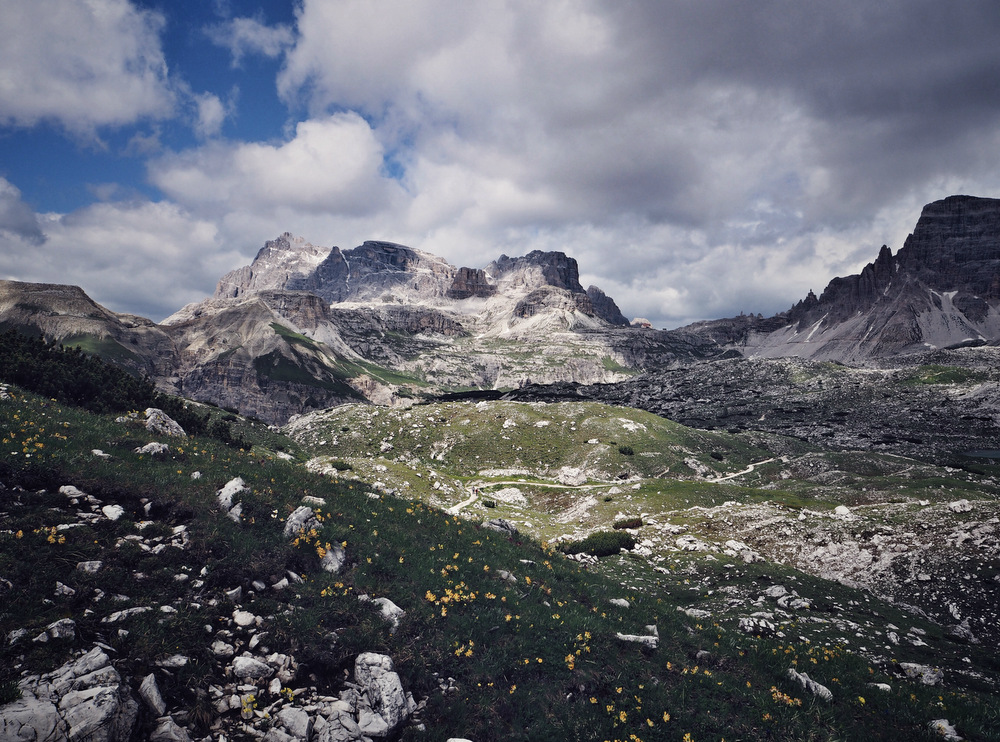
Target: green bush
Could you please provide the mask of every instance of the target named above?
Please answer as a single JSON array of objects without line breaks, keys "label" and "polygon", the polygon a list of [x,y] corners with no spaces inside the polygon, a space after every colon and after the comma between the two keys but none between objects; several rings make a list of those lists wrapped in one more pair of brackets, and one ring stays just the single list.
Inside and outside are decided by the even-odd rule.
[{"label": "green bush", "polygon": [[152,407],[160,408],[191,434],[196,435],[205,431],[208,418],[191,410],[182,400],[159,393],[147,378],[140,378],[95,356],[88,355],[78,347],[66,348],[54,342],[47,342],[42,337],[26,335],[13,330],[0,333],[0,380],[52,399],[98,413],[124,412]]},{"label": "green bush", "polygon": [[232,433],[231,425],[223,419],[216,419],[208,428],[206,434],[211,437],[234,448],[248,449],[252,447],[239,437]]},{"label": "green bush", "polygon": [[630,456],[634,455],[634,450],[631,446],[625,445],[621,445],[617,448],[621,454],[625,456]]},{"label": "green bush", "polygon": [[20,689],[16,681],[11,680],[11,681],[0,682],[0,706],[13,701],[20,699],[22,694]]},{"label": "green bush", "polygon": [[485,499],[481,501],[483,506],[487,508],[497,508],[497,501],[490,499]]},{"label": "green bush", "polygon": [[643,522],[641,517],[633,517],[631,518],[625,518],[616,520],[613,524],[613,528],[618,530],[625,529],[633,529],[643,527]]},{"label": "green bush", "polygon": [[560,550],[566,554],[587,553],[597,557],[609,556],[617,554],[623,549],[631,550],[635,545],[635,538],[629,534],[619,531],[598,531],[579,541],[568,542],[560,545]]}]

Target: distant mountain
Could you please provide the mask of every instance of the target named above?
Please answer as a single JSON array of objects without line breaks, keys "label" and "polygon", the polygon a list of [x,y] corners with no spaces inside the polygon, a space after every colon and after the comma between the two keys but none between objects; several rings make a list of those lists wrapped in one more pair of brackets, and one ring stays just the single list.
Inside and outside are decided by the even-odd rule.
[{"label": "distant mountain", "polygon": [[[481,311],[481,303],[469,304],[470,300],[491,300],[488,314],[493,320],[505,311],[514,315],[504,319],[527,318],[550,308],[569,308],[580,317],[563,317],[569,326],[595,318],[619,327],[629,324],[613,300],[598,288],[582,289],[576,260],[560,252],[534,251],[520,258],[503,255],[484,268],[457,268],[438,256],[391,242],[368,241],[355,248],[343,251],[338,247],[318,247],[287,233],[265,244],[251,264],[224,275],[218,284],[214,299],[238,298],[260,290],[301,290],[316,294],[331,304],[350,303],[423,305],[468,315]],[[590,298],[599,297],[596,305]]]},{"label": "distant mountain", "polygon": [[915,229],[895,256],[887,246],[859,275],[833,279],[818,298],[812,293],[787,311],[769,318],[753,315],[705,322],[670,332],[630,327],[613,299],[596,287],[582,288],[577,261],[561,252],[532,252],[516,258],[503,255],[482,268],[455,267],[442,258],[395,243],[370,241],[352,249],[316,246],[288,233],[264,244],[251,264],[222,276],[214,296],[186,306],[159,325],[139,317],[114,313],[96,304],[78,287],[0,281],[0,326],[11,326],[81,347],[153,379],[162,390],[224,406],[279,424],[298,414],[356,399],[394,405],[437,394],[557,384],[617,384],[645,371],[653,375],[699,361],[739,357],[794,357],[862,364],[921,351],[963,346],[1000,344],[1000,200],[957,195],[925,206]]},{"label": "distant mountain", "polygon": [[510,389],[529,383],[620,381],[643,367],[708,356],[717,352],[696,337],[646,331],[638,339],[613,300],[596,287],[583,290],[576,261],[560,252],[533,252],[521,257],[502,256],[484,268],[456,268],[437,256],[389,242],[367,242],[351,250],[316,246],[287,233],[265,244],[252,263],[223,276],[213,297],[186,306],[159,325],[143,318],[117,314],[97,305],[78,287],[0,281],[0,323],[80,347],[153,379],[162,390],[231,408],[272,422],[283,423],[292,415],[360,399],[388,405],[428,394],[478,389]]},{"label": "distant mountain", "polygon": [[811,293],[788,311],[768,318],[753,315],[701,323],[687,329],[751,357],[796,357],[857,363],[901,354],[971,345],[995,345],[1000,343],[1000,199],[952,196],[925,206],[914,230],[895,257],[887,246],[882,247],[876,260],[865,267],[860,274],[833,279],[818,298]]}]

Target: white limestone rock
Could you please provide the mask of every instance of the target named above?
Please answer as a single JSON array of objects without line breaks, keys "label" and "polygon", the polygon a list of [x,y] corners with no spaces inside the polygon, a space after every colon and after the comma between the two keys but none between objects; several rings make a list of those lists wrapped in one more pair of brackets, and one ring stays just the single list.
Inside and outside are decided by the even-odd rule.
[{"label": "white limestone rock", "polygon": [[144,679],[139,688],[139,695],[146,703],[151,710],[155,713],[157,717],[161,717],[166,711],[166,705],[161,694],[154,674],[150,673]]},{"label": "white limestone rock", "polygon": [[274,670],[267,664],[249,656],[241,656],[233,659],[229,667],[234,676],[242,680],[258,680],[270,678],[274,674]]},{"label": "white limestone rock", "polygon": [[186,433],[180,425],[160,409],[151,407],[145,410],[146,419],[145,424],[146,429],[151,433],[178,437],[186,437]]},{"label": "white limestone rock", "polygon": [[76,637],[76,623],[71,619],[60,619],[48,625],[44,631],[32,640],[37,643],[46,643],[51,640],[62,640],[73,641]]},{"label": "white limestone rock", "polygon": [[400,621],[406,614],[404,610],[387,598],[381,598],[371,599],[367,594],[359,594],[358,599],[363,602],[370,602],[379,606],[381,615],[387,622],[391,624],[394,630],[398,628]]},{"label": "white limestone rock", "polygon": [[102,649],[96,646],[91,651],[45,675],[26,677],[19,682],[22,698],[0,707],[0,740],[87,740],[91,742],[125,742],[132,736],[140,707]]},{"label": "white limestone rock", "polygon": [[338,544],[326,549],[320,560],[320,565],[323,570],[332,574],[338,574],[341,570],[346,562],[346,551]]},{"label": "white limestone rock", "polygon": [[116,521],[120,519],[125,512],[124,508],[122,506],[115,504],[102,506],[102,513],[111,521]]},{"label": "white limestone rock", "polygon": [[961,742],[964,738],[959,735],[955,727],[946,719],[940,719],[929,722],[928,728],[934,732],[947,742]]},{"label": "white limestone rock", "polygon": [[145,606],[141,606],[117,611],[102,619],[101,618],[101,623],[116,623],[134,615],[150,611],[152,608]]},{"label": "white limestone rock", "polygon": [[246,490],[246,486],[244,480],[240,477],[235,477],[217,491],[217,498],[220,506],[227,510],[232,508],[234,496]]},{"label": "white limestone rock", "polygon": [[73,499],[87,499],[87,494],[72,485],[64,485],[59,488],[59,493]]},{"label": "white limestone rock", "polygon": [[303,533],[307,533],[314,528],[318,529],[320,524],[313,511],[310,507],[304,506],[300,506],[290,514],[286,520],[283,532],[284,537],[289,539],[294,538]]},{"label": "white limestone rock", "polygon": [[251,612],[243,610],[236,610],[233,614],[233,620],[236,625],[244,628],[252,625],[256,623],[256,616]]},{"label": "white limestone rock", "polygon": [[180,669],[184,667],[190,662],[190,658],[181,654],[175,654],[163,659],[157,660],[155,664],[160,667],[165,669],[174,670]]},{"label": "white limestone rock", "polygon": [[169,445],[157,442],[151,442],[145,445],[134,449],[135,453],[151,455],[164,455],[169,453]]},{"label": "white limestone rock", "polygon": [[829,688],[809,678],[808,674],[803,672],[801,673],[790,667],[787,671],[788,678],[798,683],[805,690],[827,702],[832,701],[833,695]]},{"label": "white limestone rock", "polygon": [[218,639],[211,644],[210,649],[214,656],[224,659],[227,659],[235,655],[235,649],[233,645]]},{"label": "white limestone rock", "polygon": [[915,663],[901,662],[897,665],[906,675],[909,679],[919,680],[922,684],[930,686],[938,685],[943,680],[944,674],[941,669],[931,667]]},{"label": "white limestone rock", "polygon": [[571,486],[578,486],[584,484],[587,479],[586,473],[582,469],[575,467],[565,466],[560,469],[556,475],[556,480],[561,484]]},{"label": "white limestone rock", "polygon": [[712,551],[712,546],[706,542],[692,535],[684,535],[675,540],[675,544],[677,548],[684,551],[703,552]]},{"label": "white limestone rock", "polygon": [[151,734],[149,738],[150,742],[191,742],[190,737],[185,729],[176,724],[172,717],[168,716],[157,719],[157,726]]},{"label": "white limestone rock", "polygon": [[656,649],[658,645],[659,639],[657,635],[636,635],[616,633],[616,636],[618,640],[631,643],[636,643],[651,649]]},{"label": "white limestone rock", "polygon": [[300,708],[289,707],[279,711],[276,715],[276,722],[290,734],[293,738],[301,740],[306,740],[310,739],[313,729],[313,721],[309,714]]},{"label": "white limestone rock", "polygon": [[386,737],[394,733],[406,720],[410,714],[410,709],[398,675],[395,671],[390,657],[374,653],[363,653],[357,657],[355,664],[355,682],[362,688],[362,698],[368,702],[359,709],[358,726],[363,735],[376,737]]}]

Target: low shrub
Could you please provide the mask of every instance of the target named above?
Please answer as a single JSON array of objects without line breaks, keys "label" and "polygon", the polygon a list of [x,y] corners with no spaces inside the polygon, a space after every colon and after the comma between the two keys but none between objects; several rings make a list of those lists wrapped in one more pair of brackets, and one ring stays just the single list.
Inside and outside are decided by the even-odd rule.
[{"label": "low shrub", "polygon": [[630,456],[634,455],[634,450],[631,446],[625,445],[621,445],[617,448],[621,454],[625,456]]},{"label": "low shrub", "polygon": [[22,694],[20,689],[16,681],[12,680],[8,681],[0,682],[0,706],[13,701],[20,699]]},{"label": "low shrub", "polygon": [[498,503],[494,500],[489,499],[485,499],[481,501],[483,506],[487,508],[496,508]]},{"label": "low shrub", "polygon": [[635,538],[629,534],[619,531],[598,531],[581,540],[569,542],[560,545],[560,550],[565,554],[587,553],[596,557],[611,556],[619,553],[621,549],[631,550],[635,545]]},{"label": "low shrub", "polygon": [[631,518],[625,518],[616,520],[613,524],[613,528],[618,530],[627,529],[633,529],[642,527],[643,522],[641,517],[633,517]]}]

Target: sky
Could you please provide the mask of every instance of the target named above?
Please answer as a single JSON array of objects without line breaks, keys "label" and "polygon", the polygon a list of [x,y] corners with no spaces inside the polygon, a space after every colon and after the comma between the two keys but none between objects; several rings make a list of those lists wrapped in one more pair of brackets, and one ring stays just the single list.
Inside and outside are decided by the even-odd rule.
[{"label": "sky", "polygon": [[898,251],[925,204],[954,194],[1000,197],[1000,5],[994,0],[840,0],[836,2],[677,0],[2,0],[0,18],[0,279],[76,284],[109,309],[161,320],[184,305],[210,295],[223,273],[249,263],[265,242],[287,231],[318,245],[352,248],[371,238],[397,242],[444,257],[455,266],[483,267],[499,256],[557,249],[578,260],[582,284],[602,287],[629,318],[644,317],[660,329],[744,313],[773,314],[874,260],[882,244]]}]

